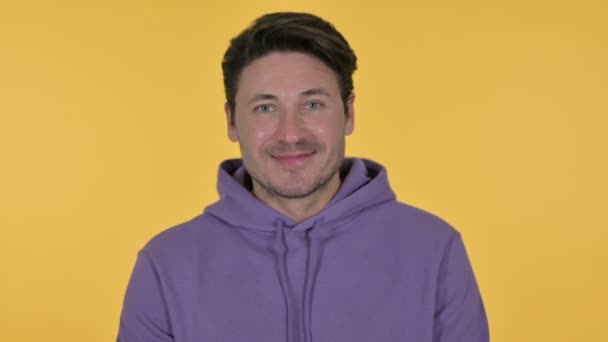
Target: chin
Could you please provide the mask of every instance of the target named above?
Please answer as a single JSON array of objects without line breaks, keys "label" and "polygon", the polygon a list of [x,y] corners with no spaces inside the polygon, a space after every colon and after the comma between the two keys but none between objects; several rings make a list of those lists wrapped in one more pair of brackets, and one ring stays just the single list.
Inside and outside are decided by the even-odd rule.
[{"label": "chin", "polygon": [[315,191],[315,187],[311,186],[304,186],[300,183],[301,184],[291,184],[287,185],[287,184],[283,185],[271,184],[267,189],[281,197],[294,199],[297,198],[301,198],[306,197]]},{"label": "chin", "polygon": [[274,193],[282,197],[294,199],[299,198],[304,198],[319,192],[323,190],[329,183],[330,178],[326,180],[322,179],[319,179],[315,181],[304,181],[299,176],[297,180],[293,179],[288,182],[282,184],[270,183],[270,190]]}]

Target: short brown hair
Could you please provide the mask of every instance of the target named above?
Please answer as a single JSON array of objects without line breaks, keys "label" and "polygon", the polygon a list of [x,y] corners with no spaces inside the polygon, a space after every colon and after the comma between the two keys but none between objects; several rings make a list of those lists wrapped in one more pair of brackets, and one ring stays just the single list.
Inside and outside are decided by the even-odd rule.
[{"label": "short brown hair", "polygon": [[231,121],[234,122],[235,100],[240,75],[243,69],[253,61],[274,51],[290,51],[308,53],[318,58],[336,73],[341,92],[341,96],[347,113],[347,100],[354,88],[352,76],[357,67],[357,57],[344,37],[335,28],[332,24],[317,16],[306,13],[284,12],[277,12],[264,15],[258,18],[247,28],[231,40],[230,45],[224,55],[222,66],[226,99],[232,114]]}]

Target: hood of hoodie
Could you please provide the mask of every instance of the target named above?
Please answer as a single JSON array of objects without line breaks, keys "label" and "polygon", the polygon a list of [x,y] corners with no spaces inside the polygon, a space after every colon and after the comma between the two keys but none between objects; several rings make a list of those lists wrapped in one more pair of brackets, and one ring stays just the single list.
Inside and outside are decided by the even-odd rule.
[{"label": "hood of hoodie", "polygon": [[370,160],[355,158],[346,158],[341,166],[340,171],[342,182],[338,191],[326,206],[317,214],[301,223],[297,223],[288,217],[275,210],[257,198],[250,191],[251,178],[247,173],[241,159],[233,159],[224,161],[219,167],[217,189],[221,200],[206,208],[205,212],[231,225],[248,229],[274,232],[276,220],[281,220],[285,226],[290,228],[294,231],[304,231],[311,228],[317,221],[323,221],[324,225],[333,226],[352,217],[362,210],[378,205],[382,203],[395,200],[395,195],[389,185],[385,168],[379,164]]},{"label": "hood of hoodie", "polygon": [[[311,319],[313,291],[316,283],[316,275],[322,260],[323,240],[331,235],[343,223],[355,217],[365,209],[395,200],[395,196],[388,183],[386,171],[382,166],[368,159],[345,159],[339,171],[342,182],[340,188],[331,200],[319,213],[300,223],[295,222],[258,199],[250,192],[251,180],[240,159],[227,160],[220,165],[218,180],[219,201],[206,208],[205,212],[232,226],[267,232],[274,235],[273,252],[277,261],[277,274],[286,306],[287,331],[286,342],[312,342]],[[284,233],[288,228],[293,232],[305,232],[307,243],[307,254],[302,284],[295,285],[289,276],[290,272],[287,260],[288,249]],[[296,289],[303,285],[302,292]]]}]

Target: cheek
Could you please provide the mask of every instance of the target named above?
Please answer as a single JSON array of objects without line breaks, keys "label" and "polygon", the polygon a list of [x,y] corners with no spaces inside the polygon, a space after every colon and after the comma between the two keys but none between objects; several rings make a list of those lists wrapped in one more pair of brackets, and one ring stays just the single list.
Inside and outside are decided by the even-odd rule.
[{"label": "cheek", "polygon": [[344,135],[344,120],[339,119],[328,120],[313,127],[311,130],[318,138],[323,141],[327,144],[332,144],[336,141],[342,139]]},{"label": "cheek", "polygon": [[270,125],[263,125],[259,124],[255,125],[250,124],[240,125],[239,136],[239,140],[244,148],[248,150],[256,150],[271,138],[274,130]]},{"label": "cheek", "polygon": [[264,127],[266,128],[261,128],[257,129],[256,128],[254,132],[252,132],[253,138],[254,139],[258,142],[262,143],[263,142],[272,136],[274,130],[268,127]]}]

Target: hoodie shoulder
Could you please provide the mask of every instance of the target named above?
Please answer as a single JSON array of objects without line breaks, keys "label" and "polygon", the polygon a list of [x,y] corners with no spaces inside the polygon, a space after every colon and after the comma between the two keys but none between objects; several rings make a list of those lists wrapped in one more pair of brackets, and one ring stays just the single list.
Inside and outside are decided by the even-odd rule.
[{"label": "hoodie shoulder", "polygon": [[157,256],[163,257],[186,252],[196,246],[210,234],[213,234],[221,224],[219,220],[207,214],[201,214],[190,220],[167,229],[159,233],[147,242],[142,251],[152,257]]},{"label": "hoodie shoulder", "polygon": [[419,208],[397,201],[393,201],[379,210],[388,210],[385,214],[390,221],[392,226],[406,234],[409,238],[418,240],[421,242],[442,242],[446,243],[461,234],[455,228],[442,218],[434,214]]}]

